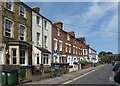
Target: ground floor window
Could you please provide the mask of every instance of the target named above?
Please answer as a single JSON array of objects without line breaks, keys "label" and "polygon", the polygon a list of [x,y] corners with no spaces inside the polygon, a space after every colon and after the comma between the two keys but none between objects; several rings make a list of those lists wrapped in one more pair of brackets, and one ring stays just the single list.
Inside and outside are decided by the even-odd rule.
[{"label": "ground floor window", "polygon": [[39,64],[39,54],[37,54],[37,64]]},{"label": "ground floor window", "polygon": [[25,50],[20,50],[20,64],[25,64],[26,57],[26,53]]},{"label": "ground floor window", "polygon": [[48,64],[49,60],[49,55],[47,54],[43,54],[43,64]]},{"label": "ground floor window", "polygon": [[59,57],[59,63],[62,63],[62,57]]},{"label": "ground floor window", "polygon": [[17,64],[17,50],[15,48],[11,50],[12,52],[11,51],[12,55],[11,53],[12,57],[12,64]]}]

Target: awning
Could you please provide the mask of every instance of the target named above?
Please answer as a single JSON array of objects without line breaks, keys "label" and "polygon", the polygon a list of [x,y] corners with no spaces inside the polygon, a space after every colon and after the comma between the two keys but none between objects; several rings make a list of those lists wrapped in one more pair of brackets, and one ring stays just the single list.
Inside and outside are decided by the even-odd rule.
[{"label": "awning", "polygon": [[50,53],[51,55],[51,52],[46,49],[39,47],[35,46],[36,48],[45,53]]}]

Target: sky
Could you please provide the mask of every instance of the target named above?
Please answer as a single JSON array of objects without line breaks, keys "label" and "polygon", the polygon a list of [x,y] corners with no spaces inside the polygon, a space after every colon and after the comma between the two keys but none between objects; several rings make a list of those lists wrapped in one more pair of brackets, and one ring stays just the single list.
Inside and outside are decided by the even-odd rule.
[{"label": "sky", "polygon": [[91,47],[97,51],[98,54],[101,51],[106,51],[106,52],[110,51],[116,54],[117,52],[118,54],[118,3],[116,2],[25,2],[27,5],[31,7],[38,6],[40,7],[40,14],[41,14],[53,22],[58,21],[64,22],[63,23],[63,30],[68,31],[74,31],[77,38],[81,37],[85,37],[87,45],[88,44],[90,44],[90,48]]}]

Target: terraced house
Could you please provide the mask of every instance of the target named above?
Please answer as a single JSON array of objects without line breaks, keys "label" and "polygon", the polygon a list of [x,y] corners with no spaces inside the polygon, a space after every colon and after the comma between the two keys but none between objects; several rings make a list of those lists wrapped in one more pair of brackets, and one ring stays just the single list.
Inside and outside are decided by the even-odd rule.
[{"label": "terraced house", "polygon": [[34,65],[38,65],[42,64],[48,66],[52,65],[51,64],[51,59],[52,43],[52,22],[40,14],[39,11],[40,11],[38,6],[34,7],[32,9],[32,39],[33,43],[32,50],[33,48],[32,55],[32,64]]},{"label": "terraced house", "polygon": [[32,11],[31,13],[31,8],[30,8],[22,2],[12,2],[12,0],[9,0],[9,3],[8,0],[5,1],[7,2],[2,2],[1,6],[2,8],[2,44],[0,48],[0,56],[1,60],[0,64],[4,64],[21,65],[26,65],[31,64],[31,45],[30,45],[32,40],[31,39],[31,33],[32,31],[31,22],[32,24],[31,20],[32,14],[31,16]]}]

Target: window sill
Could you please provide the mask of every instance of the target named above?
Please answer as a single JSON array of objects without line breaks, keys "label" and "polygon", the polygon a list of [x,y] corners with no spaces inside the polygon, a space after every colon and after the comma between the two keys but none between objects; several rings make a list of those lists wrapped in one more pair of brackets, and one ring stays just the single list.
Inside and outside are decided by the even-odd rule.
[{"label": "window sill", "polygon": [[38,23],[37,26],[41,28],[41,27]]},{"label": "window sill", "polygon": [[5,8],[6,10],[14,14],[15,12],[14,11],[7,8]]},{"label": "window sill", "polygon": [[27,20],[27,18],[20,15],[20,17],[24,19],[25,20]]},{"label": "window sill", "polygon": [[13,39],[13,37],[5,36],[3,37]]}]

